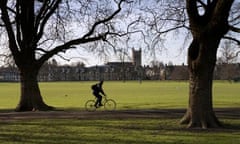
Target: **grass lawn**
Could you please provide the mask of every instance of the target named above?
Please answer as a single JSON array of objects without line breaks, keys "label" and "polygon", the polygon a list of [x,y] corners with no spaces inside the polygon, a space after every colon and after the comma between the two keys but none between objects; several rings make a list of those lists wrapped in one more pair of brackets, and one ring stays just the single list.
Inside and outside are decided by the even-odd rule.
[{"label": "grass lawn", "polygon": [[[139,119],[94,119],[89,120],[69,119],[45,119],[22,121],[0,122],[0,126],[1,130],[0,135],[0,143],[3,144],[74,144],[97,144],[101,143],[108,144],[236,144],[240,142],[240,130],[234,129],[210,130],[188,130],[177,124],[178,119],[170,119],[166,118],[162,119],[143,119],[139,118]],[[223,120],[229,124],[240,126],[240,120]]]},{"label": "grass lawn", "polygon": [[[188,90],[188,82],[169,82],[147,81],[140,84],[135,81],[131,81],[123,83],[122,81],[116,82],[110,82],[106,81],[103,86],[105,91],[109,98],[114,99],[118,104],[117,109],[145,109],[178,108],[182,108],[187,106]],[[89,99],[94,99],[90,86],[96,82],[52,82],[54,83],[48,82],[50,83],[40,83],[40,87],[43,98],[46,103],[53,106],[61,108],[66,108],[83,109],[85,102]],[[19,98],[20,92],[18,83],[0,83],[0,95],[5,99],[0,100],[1,106],[0,104],[0,109],[13,109],[17,105]]]},{"label": "grass lawn", "polygon": [[[124,83],[122,81],[116,82],[117,81],[111,82],[106,81],[104,84],[104,88],[106,93],[108,97],[114,99],[117,103],[117,109],[151,109],[174,108],[186,108],[188,100],[188,82],[178,82],[145,81],[141,84],[135,81],[128,81]],[[48,83],[40,83],[40,88],[45,102],[50,105],[61,108],[66,109],[72,108],[77,109],[83,109],[85,102],[89,99],[93,99],[90,87],[96,82],[50,82]],[[240,107],[240,83],[235,83],[223,82],[215,81],[213,88],[213,94],[214,106],[215,108],[224,107]],[[14,109],[19,101],[20,88],[18,83],[0,83],[0,109]]]},{"label": "grass lawn", "polygon": [[[185,126],[178,124],[180,117],[174,118],[169,117],[159,118],[153,118],[150,116],[146,118],[110,118],[80,119],[76,118],[64,119],[27,119],[19,120],[10,119],[0,120],[0,143],[3,144],[63,144],[100,144],[98,143],[110,144],[190,144],[194,143],[199,144],[231,144],[240,143],[240,118],[221,117],[220,119],[225,125],[226,129],[202,130],[197,129],[191,130],[185,129]],[[111,82],[105,81],[104,88],[109,98],[114,99],[117,103],[117,110],[136,110],[151,109],[155,110],[160,109],[167,109],[186,108],[188,99],[188,82],[171,82],[145,81],[141,84],[133,81],[121,82]],[[93,99],[90,87],[94,82],[55,82],[51,83],[40,83],[41,92],[46,103],[66,111],[80,111],[84,110],[84,103],[89,99]],[[217,82],[213,85],[214,105],[215,108],[219,108],[240,107],[240,83]],[[14,109],[18,103],[20,92],[18,83],[0,83],[0,108],[3,112],[0,113],[4,115],[4,109]]]}]

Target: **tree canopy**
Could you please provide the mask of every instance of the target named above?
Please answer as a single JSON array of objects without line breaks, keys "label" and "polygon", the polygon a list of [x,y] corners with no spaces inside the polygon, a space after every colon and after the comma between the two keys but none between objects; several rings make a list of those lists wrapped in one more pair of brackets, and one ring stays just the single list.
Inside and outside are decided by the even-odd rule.
[{"label": "tree canopy", "polygon": [[[45,62],[55,55],[59,55],[60,57],[65,58],[60,54],[72,49],[81,48],[85,46],[92,51],[97,50],[98,49],[101,53],[107,50],[100,45],[106,43],[114,48],[114,42],[123,36],[127,36],[128,33],[131,33],[130,28],[132,22],[125,21],[126,28],[119,25],[129,14],[131,10],[129,5],[133,2],[126,0],[105,0],[101,1],[95,0],[77,0],[73,1],[69,0],[64,1],[60,0],[35,0],[31,1],[27,0],[19,0],[15,1],[5,0],[0,0],[0,10],[1,18],[0,20],[1,38],[8,36],[3,40],[7,41],[5,48],[9,48],[15,62],[20,72],[21,82],[21,99],[16,110],[47,109],[51,108],[43,102],[37,80],[37,76],[40,68]],[[85,44],[93,44],[92,46]]]}]

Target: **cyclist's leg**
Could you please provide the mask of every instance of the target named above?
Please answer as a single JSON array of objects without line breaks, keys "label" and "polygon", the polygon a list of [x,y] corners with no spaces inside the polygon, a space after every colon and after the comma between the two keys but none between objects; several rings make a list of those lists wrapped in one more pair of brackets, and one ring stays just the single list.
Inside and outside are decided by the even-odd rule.
[{"label": "cyclist's leg", "polygon": [[102,101],[102,96],[100,94],[98,99],[99,101],[99,106],[103,106]]},{"label": "cyclist's leg", "polygon": [[94,105],[96,107],[98,107],[99,101],[99,94],[97,93],[93,93],[93,94],[97,99]]},{"label": "cyclist's leg", "polygon": [[102,101],[102,96],[100,94],[96,93],[94,94],[97,98],[95,105],[95,107],[103,106]]}]

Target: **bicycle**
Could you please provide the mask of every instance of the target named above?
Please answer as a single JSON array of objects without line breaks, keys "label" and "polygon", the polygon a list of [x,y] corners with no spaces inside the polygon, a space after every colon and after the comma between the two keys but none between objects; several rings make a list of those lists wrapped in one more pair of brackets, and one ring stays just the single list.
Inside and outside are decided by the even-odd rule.
[{"label": "bicycle", "polygon": [[[116,102],[112,99],[108,99],[107,96],[103,96],[102,101],[103,106],[102,107],[104,107],[105,110],[112,111],[116,109]],[[86,110],[91,112],[96,111],[96,109],[100,108],[101,106],[97,107],[95,105],[97,98],[94,99],[96,100],[87,100],[85,104],[85,108]]]}]

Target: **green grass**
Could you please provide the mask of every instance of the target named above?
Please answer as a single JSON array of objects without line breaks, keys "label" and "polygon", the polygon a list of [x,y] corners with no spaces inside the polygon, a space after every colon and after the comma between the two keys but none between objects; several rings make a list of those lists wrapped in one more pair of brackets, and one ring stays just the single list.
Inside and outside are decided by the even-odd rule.
[{"label": "green grass", "polygon": [[[18,144],[22,143],[27,144],[97,144],[101,143],[108,144],[195,144],[193,143],[202,144],[234,144],[240,142],[240,131],[227,129],[223,130],[185,130],[182,126],[176,125],[177,121],[176,119],[127,119],[123,120],[113,119],[85,120],[81,120],[73,119],[69,120],[57,119],[50,119],[46,120],[34,120],[26,121],[4,122],[0,122],[0,126],[1,130],[0,135],[0,144]],[[240,121],[233,120],[229,122],[240,125]]]},{"label": "green grass", "polygon": [[[174,108],[186,108],[188,100],[188,82],[177,82],[145,81],[141,84],[135,81],[128,81],[124,83],[122,81],[116,82],[117,81],[111,82],[105,81],[104,86],[105,92],[107,93],[108,97],[114,99],[117,103],[117,109],[151,109]],[[48,83],[40,83],[40,87],[43,98],[46,103],[53,106],[66,109],[72,108],[77,109],[83,109],[85,102],[89,99],[93,99],[92,93],[90,87],[94,82],[52,82]],[[240,83],[232,83],[215,81],[213,88],[213,94],[214,106],[215,108],[226,107],[240,107]],[[19,101],[20,87],[18,83],[0,83],[0,109],[14,109]]]},{"label": "green grass", "polygon": [[[146,109],[179,108],[183,108],[187,107],[188,97],[188,82],[171,82],[149,81],[145,81],[141,84],[135,81],[122,82],[121,81],[117,82],[104,82],[104,89],[109,98],[115,99],[118,105],[118,109]],[[60,83],[40,83],[41,88],[45,101],[51,105],[58,107],[69,108],[83,108],[85,102],[89,99],[93,99],[90,87],[94,82],[64,82]],[[214,101],[214,107],[240,107],[240,95],[239,97],[240,89],[240,83],[215,82],[213,87]]]},{"label": "green grass", "polygon": [[[0,120],[0,143],[3,144],[79,144],[97,144],[101,143],[108,144],[191,144],[195,143],[200,144],[231,144],[240,143],[240,119],[234,119],[221,117],[221,121],[226,125],[227,129],[202,130],[198,129],[192,130],[185,129],[185,126],[178,124],[180,118],[163,118],[157,119],[149,117],[150,118],[131,118],[121,119],[117,118],[87,119],[79,119],[75,118],[67,119],[55,119],[5,120]],[[118,110],[127,109],[157,109],[186,108],[188,100],[188,82],[171,82],[149,81],[145,81],[141,84],[135,81],[119,82],[106,82],[104,84],[104,89],[108,96],[116,101]],[[40,83],[41,90],[45,103],[67,111],[76,110],[83,110],[85,102],[89,99],[93,99],[90,87],[94,82],[54,82],[50,83]],[[240,107],[240,83],[232,83],[215,81],[213,86],[214,102],[214,108],[236,107]],[[0,110],[9,109],[14,109],[19,101],[20,90],[18,83],[0,83]]]}]

